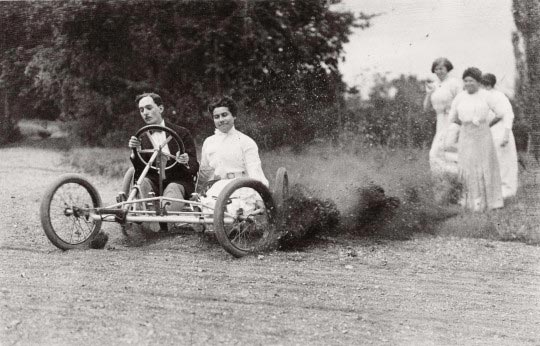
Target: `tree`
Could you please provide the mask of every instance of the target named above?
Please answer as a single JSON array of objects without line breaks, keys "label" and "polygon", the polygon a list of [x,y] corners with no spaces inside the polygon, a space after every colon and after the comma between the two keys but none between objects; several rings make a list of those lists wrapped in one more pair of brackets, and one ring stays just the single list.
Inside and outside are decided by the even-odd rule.
[{"label": "tree", "polygon": [[133,99],[137,93],[153,90],[161,94],[167,102],[168,117],[187,126],[197,133],[210,133],[212,126],[205,114],[208,99],[223,94],[230,94],[238,100],[245,112],[239,117],[245,130],[265,146],[302,143],[322,134],[332,133],[339,126],[335,112],[341,103],[345,87],[338,69],[338,63],[352,26],[368,27],[370,17],[362,15],[356,19],[351,13],[339,13],[331,11],[329,3],[323,0],[267,1],[238,0],[206,1],[111,0],[107,1],[33,2],[24,9],[17,5],[9,8],[16,13],[24,12],[24,27],[29,32],[40,32],[47,38],[24,50],[29,56],[25,63],[24,76],[33,83],[24,89],[40,100],[47,100],[60,110],[61,119],[77,119],[80,139],[86,144],[104,144],[132,130],[134,113]]},{"label": "tree", "polygon": [[389,80],[386,75],[377,74],[374,78],[374,82],[367,101],[362,101],[351,107],[348,120],[349,124],[356,124],[357,128],[349,128],[352,132],[357,133],[369,144],[396,147],[422,147],[431,142],[435,131],[435,115],[423,110],[422,101],[425,94],[424,81],[418,80],[416,76],[405,75]]},{"label": "tree", "polygon": [[19,25],[25,21],[26,7],[24,2],[19,3],[0,3],[0,90],[2,109],[2,115],[0,118],[0,144],[6,143],[14,140],[17,136],[17,129],[15,128],[14,109],[14,100],[18,94],[17,90],[22,90],[27,83],[24,77],[24,63],[26,59],[26,52],[24,45],[27,41],[24,25]]},{"label": "tree", "polygon": [[[532,137],[533,141],[533,148],[540,150],[540,98],[537,96],[540,95],[540,55],[537,53],[540,52],[540,2],[536,0],[513,0],[513,11],[514,19],[518,33],[513,35],[514,49],[516,60],[516,67],[518,71],[518,79],[516,85],[516,102],[521,117],[528,120],[532,133],[537,135]],[[537,151],[535,155],[540,155]]]}]

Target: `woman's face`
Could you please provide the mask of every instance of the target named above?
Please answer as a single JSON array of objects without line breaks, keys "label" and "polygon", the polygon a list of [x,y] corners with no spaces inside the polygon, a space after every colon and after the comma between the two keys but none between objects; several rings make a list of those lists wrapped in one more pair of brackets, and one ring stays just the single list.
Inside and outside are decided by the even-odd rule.
[{"label": "woman's face", "polygon": [[443,80],[446,76],[448,73],[448,71],[444,63],[440,63],[435,67],[434,72],[440,80]]},{"label": "woman's face", "polygon": [[477,80],[469,76],[468,76],[463,79],[464,83],[464,89],[470,94],[472,94],[478,91],[480,84]]},{"label": "woman's face", "polygon": [[234,125],[235,118],[229,110],[228,107],[216,107],[212,113],[215,126],[218,130],[224,133],[228,133]]}]

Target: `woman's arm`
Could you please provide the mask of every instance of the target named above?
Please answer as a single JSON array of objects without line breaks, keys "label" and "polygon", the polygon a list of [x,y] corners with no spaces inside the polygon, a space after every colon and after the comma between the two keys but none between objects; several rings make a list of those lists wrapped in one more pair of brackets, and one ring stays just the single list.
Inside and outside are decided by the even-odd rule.
[{"label": "woman's arm", "polygon": [[269,183],[265,176],[261,165],[261,161],[259,156],[257,144],[250,138],[245,138],[242,144],[243,148],[244,160],[247,172],[249,177],[260,181],[268,187]]},{"label": "woman's arm", "polygon": [[433,109],[433,107],[431,101],[431,97],[435,89],[434,85],[428,81],[427,81],[425,85],[426,95],[423,102],[423,106],[425,111],[427,111]]},{"label": "woman's arm", "polygon": [[511,103],[507,97],[501,92],[499,92],[500,102],[501,102],[501,106],[504,110],[504,116],[502,120],[501,120],[505,129],[503,137],[501,144],[503,147],[507,145],[510,139],[510,134],[513,126],[514,114]]},{"label": "woman's arm", "polygon": [[510,130],[507,132],[510,132],[513,126],[514,117],[514,113],[512,107],[512,106],[508,98],[502,93],[500,93],[501,97],[502,107],[506,108],[505,109],[503,121],[505,128],[505,129]]},{"label": "woman's arm", "polygon": [[449,119],[451,123],[454,123],[460,126],[461,126],[462,123],[460,119],[459,118],[457,108],[459,101],[460,98],[458,93],[458,95],[452,101],[449,113]]},{"label": "woman's arm", "polygon": [[209,180],[213,177],[214,173],[214,169],[210,166],[209,162],[208,151],[208,143],[206,139],[203,145],[201,155],[201,161],[199,169],[199,173],[198,178],[200,183],[203,183]]},{"label": "woman's arm", "polygon": [[427,93],[424,99],[423,104],[424,111],[427,111],[432,109],[431,98],[431,93]]},{"label": "woman's arm", "polygon": [[502,120],[502,117],[500,117],[496,115],[489,123],[489,127],[492,127],[493,126]]},{"label": "woman's arm", "polygon": [[489,93],[486,101],[487,101],[488,106],[495,116],[489,123],[490,128],[502,120],[507,117],[511,117],[513,120],[513,114],[511,106],[509,106],[509,101],[507,105],[505,100],[500,98],[497,94],[493,93]]}]

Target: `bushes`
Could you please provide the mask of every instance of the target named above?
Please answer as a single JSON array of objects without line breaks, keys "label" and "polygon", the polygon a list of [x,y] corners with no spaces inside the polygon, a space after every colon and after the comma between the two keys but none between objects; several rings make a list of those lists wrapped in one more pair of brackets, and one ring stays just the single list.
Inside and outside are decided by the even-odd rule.
[{"label": "bushes", "polygon": [[368,100],[362,100],[358,97],[348,99],[348,111],[345,115],[344,130],[361,136],[366,144],[386,146],[391,148],[404,147],[426,147],[431,143],[435,130],[436,117],[434,113],[424,111],[422,103],[425,95],[423,81],[419,80],[414,76],[403,76],[389,81],[385,76],[377,75]]},{"label": "bushes", "polygon": [[112,149],[90,148],[76,148],[65,153],[63,163],[68,164],[85,173],[104,176],[112,178],[122,178],[124,174],[131,165],[129,158],[130,153],[128,148],[124,149]]},{"label": "bushes", "polygon": [[20,130],[18,126],[14,125],[10,125],[0,129],[0,145],[16,142],[23,138]]},{"label": "bushes", "polygon": [[121,129],[130,124],[120,121],[136,109],[133,103],[135,95],[153,90],[163,97],[168,119],[191,130],[194,134],[212,132],[213,125],[203,122],[206,106],[210,98],[230,94],[241,104],[249,124],[244,129],[266,148],[287,144],[304,144],[320,134],[318,130],[337,125],[331,112],[325,112],[343,101],[342,92],[345,88],[338,66],[346,42],[353,28],[368,28],[370,16],[336,11],[328,2],[304,0],[288,1],[153,1],[128,0],[124,1],[36,2],[29,6],[0,3],[0,29],[10,34],[5,37],[0,55],[2,70],[2,89],[13,91],[9,101],[38,109],[47,118],[74,120],[79,122],[73,129],[74,138],[81,144],[95,146],[119,145],[117,138],[125,138]]}]

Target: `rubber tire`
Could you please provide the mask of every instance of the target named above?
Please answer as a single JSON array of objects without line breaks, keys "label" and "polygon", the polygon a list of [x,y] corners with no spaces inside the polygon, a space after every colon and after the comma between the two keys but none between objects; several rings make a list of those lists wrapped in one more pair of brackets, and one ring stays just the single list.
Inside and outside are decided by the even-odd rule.
[{"label": "rubber tire", "polygon": [[133,180],[134,178],[135,169],[131,166],[125,173],[123,178],[121,191],[123,191],[126,195],[126,197],[129,197],[129,195],[133,186],[134,182]]},{"label": "rubber tire", "polygon": [[272,195],[268,188],[260,181],[249,178],[238,178],[229,183],[221,192],[216,202],[214,212],[214,222],[213,224],[216,237],[223,248],[235,257],[239,258],[247,255],[251,252],[238,248],[231,242],[226,233],[224,226],[224,213],[226,208],[227,202],[232,194],[237,190],[244,187],[253,189],[258,192],[262,198],[269,217],[269,222],[272,228],[271,230],[273,233],[276,219],[276,209]]},{"label": "rubber tire", "polygon": [[75,183],[84,187],[91,197],[93,203],[93,207],[101,207],[102,203],[101,198],[98,192],[92,184],[82,176],[78,174],[63,174],[56,181],[51,184],[43,196],[40,207],[40,220],[45,233],[49,240],[58,248],[64,250],[88,248],[89,244],[101,229],[101,220],[95,221],[95,227],[91,234],[85,241],[78,244],[69,244],[62,240],[56,233],[52,225],[50,217],[50,204],[56,191],[63,185],[69,183]]},{"label": "rubber tire", "polygon": [[276,176],[273,193],[273,198],[278,212],[281,212],[282,207],[284,202],[289,196],[289,183],[287,170],[283,167],[280,167],[277,171]]}]

